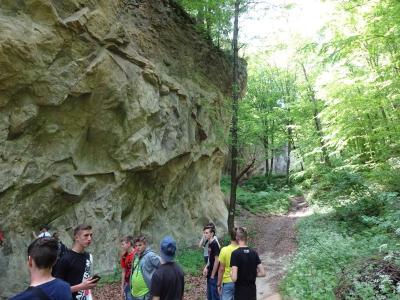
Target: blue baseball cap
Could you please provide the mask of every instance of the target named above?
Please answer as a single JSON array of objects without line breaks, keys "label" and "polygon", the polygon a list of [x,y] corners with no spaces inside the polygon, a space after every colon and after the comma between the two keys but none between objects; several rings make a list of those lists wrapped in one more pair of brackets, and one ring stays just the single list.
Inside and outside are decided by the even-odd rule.
[{"label": "blue baseball cap", "polygon": [[164,262],[170,262],[174,260],[176,249],[176,241],[170,236],[165,236],[161,241],[160,246],[160,250],[161,258],[162,258]]}]

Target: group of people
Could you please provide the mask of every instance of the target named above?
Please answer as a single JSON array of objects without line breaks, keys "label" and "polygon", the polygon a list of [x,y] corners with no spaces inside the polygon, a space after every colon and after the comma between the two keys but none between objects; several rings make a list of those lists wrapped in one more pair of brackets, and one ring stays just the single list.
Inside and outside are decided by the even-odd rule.
[{"label": "group of people", "polygon": [[[48,227],[43,227],[38,235],[33,233],[35,239],[28,247],[28,259],[27,264],[30,275],[30,284],[29,288],[10,299],[13,300],[93,300],[91,289],[95,288],[101,277],[93,272],[93,255],[86,251],[92,242],[93,232],[91,225],[80,224],[73,231],[74,241],[71,249],[67,249],[62,253],[62,244],[57,235],[52,237]],[[135,239],[131,236],[126,236],[121,239],[122,254],[121,258],[122,276],[121,289],[125,300],[169,300],[182,299],[184,290],[184,275],[182,269],[174,260],[177,246],[175,241],[171,236],[167,236],[162,239],[160,245],[160,257],[148,245],[146,237],[142,235]]]},{"label": "group of people", "polygon": [[[92,242],[93,236],[93,231],[90,225],[81,224],[75,228],[73,233],[74,239],[71,249],[66,248],[59,239],[57,233],[50,235],[48,226],[42,226],[41,231],[38,235],[34,234],[35,240],[29,245],[27,253],[28,257],[27,265],[30,273],[30,287],[10,300],[92,300],[92,290],[101,278],[93,272],[93,255],[86,251]],[[120,263],[122,268],[121,285],[121,291],[125,300],[182,300],[184,292],[184,274],[180,266],[174,261],[177,247],[176,242],[171,236],[164,237],[160,243],[160,255],[156,254],[150,247],[145,236],[136,237],[126,236],[121,239],[122,254]],[[205,266],[202,273],[207,279],[207,300],[256,300],[256,277],[265,276],[265,272],[257,253],[247,246],[247,231],[241,227],[233,229],[230,233],[231,244],[222,248],[215,234],[215,227],[213,223],[209,223],[203,229],[203,236],[198,245],[204,248],[204,256]]]},{"label": "group of people", "polygon": [[256,300],[257,296],[256,289],[256,277],[265,277],[265,271],[257,252],[247,246],[247,232],[245,228],[241,227],[235,228],[230,231],[230,244],[221,248],[220,244],[215,234],[216,232],[214,223],[210,223],[203,227],[203,236],[198,245],[204,248],[204,260],[206,264],[203,271],[203,275],[207,277],[207,300]]}]

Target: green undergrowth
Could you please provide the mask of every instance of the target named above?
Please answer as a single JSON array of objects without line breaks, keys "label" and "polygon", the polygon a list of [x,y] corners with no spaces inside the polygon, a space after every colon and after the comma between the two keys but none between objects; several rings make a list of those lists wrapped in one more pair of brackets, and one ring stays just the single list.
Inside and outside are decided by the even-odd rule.
[{"label": "green undergrowth", "polygon": [[122,270],[120,266],[121,265],[119,265],[115,267],[113,273],[101,274],[101,278],[97,285],[98,287],[102,287],[102,286],[118,282],[121,282],[121,278]]},{"label": "green undergrowth", "polygon": [[371,173],[347,167],[321,171],[315,170],[313,174],[300,174],[296,179],[303,187],[309,185],[309,200],[320,207],[315,214],[302,219],[297,223],[298,237],[298,251],[281,286],[282,293],[289,299],[311,299],[315,300],[344,299],[348,300],[363,299],[400,299],[400,198],[396,192],[391,191],[393,179],[387,187],[376,181],[372,181]]},{"label": "green undergrowth", "polygon": [[205,264],[204,265],[203,256],[203,249],[201,248],[184,248],[182,249],[178,249],[177,253],[176,260],[182,267],[185,274],[192,275],[197,275],[201,274],[202,271]]},{"label": "green undergrowth", "polygon": [[[290,198],[297,195],[301,195],[301,191],[295,188],[289,187],[283,184],[281,178],[277,177],[273,182],[273,184],[268,184],[267,179],[263,176],[255,176],[247,181],[242,185],[237,187],[237,203],[241,205],[244,208],[254,213],[258,213],[278,215],[287,213],[291,206]],[[229,177],[223,177],[221,181],[221,189],[226,195],[229,194],[230,186]]]}]

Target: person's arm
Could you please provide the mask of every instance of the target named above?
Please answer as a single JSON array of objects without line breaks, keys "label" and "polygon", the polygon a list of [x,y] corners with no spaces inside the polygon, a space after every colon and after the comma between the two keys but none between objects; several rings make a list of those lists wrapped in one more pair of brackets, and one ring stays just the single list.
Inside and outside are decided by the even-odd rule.
[{"label": "person's arm", "polygon": [[261,263],[257,265],[257,277],[265,277],[266,275],[265,269],[264,268],[262,264]]},{"label": "person's arm", "polygon": [[77,292],[81,290],[88,290],[93,288],[96,287],[97,283],[96,279],[92,279],[92,277],[89,278],[84,280],[83,279],[82,283],[72,286],[71,287],[71,292],[73,293]]},{"label": "person's arm", "polygon": [[32,233],[33,238],[35,239],[39,238],[38,237],[34,231]]},{"label": "person's arm", "polygon": [[199,245],[198,245],[200,248],[204,247],[204,238],[205,240],[204,233],[201,239],[200,238]]},{"label": "person's arm", "polygon": [[161,260],[159,256],[155,254],[153,254],[150,258],[151,263],[155,269],[157,269],[161,263]]},{"label": "person's arm", "polygon": [[217,285],[219,294],[221,294],[222,290],[221,291],[223,276],[225,270],[225,266],[221,261],[219,267],[218,272],[218,276]]},{"label": "person's arm", "polygon": [[124,293],[125,277],[125,272],[126,274],[125,268],[122,268],[121,281],[121,289],[123,297],[124,298],[125,298]]},{"label": "person's arm", "polygon": [[207,263],[204,268],[203,271],[203,276],[207,276],[208,272],[208,263]]},{"label": "person's arm", "polygon": [[156,296],[154,296],[153,295],[152,300],[160,300],[160,297]]},{"label": "person's arm", "polygon": [[231,269],[231,278],[233,282],[236,282],[237,281],[238,267],[236,266],[232,266]]}]

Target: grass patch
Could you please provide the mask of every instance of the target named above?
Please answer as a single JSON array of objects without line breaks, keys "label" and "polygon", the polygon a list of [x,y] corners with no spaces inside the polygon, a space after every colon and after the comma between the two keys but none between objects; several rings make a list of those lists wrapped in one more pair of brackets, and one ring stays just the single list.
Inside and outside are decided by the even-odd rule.
[{"label": "grass patch", "polygon": [[[323,300],[336,299],[335,292],[342,283],[340,279],[346,272],[346,278],[352,278],[345,284],[356,288],[350,289],[353,293],[353,298],[348,295],[341,299],[399,299],[400,289],[395,293],[396,286],[392,287],[386,296],[382,298],[373,285],[371,281],[368,286],[359,287],[359,268],[348,268],[348,266],[360,260],[366,261],[378,255],[385,257],[394,253],[400,242],[399,238],[375,227],[369,228],[357,234],[348,234],[348,230],[343,227],[343,223],[337,220],[335,213],[334,211],[328,214],[316,214],[302,219],[298,224],[298,231],[299,247],[295,258],[281,286],[282,292],[290,298],[297,299]],[[356,295],[358,288],[360,293],[366,293],[372,289],[376,294],[371,298],[364,298]],[[371,274],[370,278],[375,277]]]},{"label": "grass patch", "polygon": [[176,260],[182,267],[185,274],[194,275],[200,275],[204,267],[203,253],[203,249],[201,248],[184,248],[182,249],[178,249]]},{"label": "grass patch", "polygon": [[[313,202],[324,207],[325,213],[320,212],[300,220],[297,225],[299,246],[298,251],[280,287],[284,295],[291,299],[329,300],[340,299],[346,300],[359,299],[400,299],[400,254],[398,250],[400,245],[400,200],[397,194],[393,192],[388,192],[372,183],[367,181],[362,173],[353,171],[348,167],[331,170],[323,170],[317,171],[312,174],[301,174],[301,184],[311,184],[311,194]],[[315,174],[321,176],[316,179]]]},{"label": "grass patch", "polygon": [[[241,186],[237,186],[237,203],[241,205],[244,208],[254,213],[259,213],[279,215],[287,213],[291,206],[290,198],[297,195],[301,195],[301,190],[294,187],[281,186],[281,184],[276,185],[267,183],[267,179],[263,176],[255,176],[247,181]],[[227,195],[230,191],[230,181],[229,177],[223,177],[221,180],[221,190]],[[282,178],[277,177],[275,181],[279,180]]]},{"label": "grass patch", "polygon": [[114,272],[112,273],[104,274],[100,274],[101,278],[97,286],[100,287],[101,287],[108,284],[119,282],[121,282],[121,278],[122,270],[119,264],[114,268]]}]

